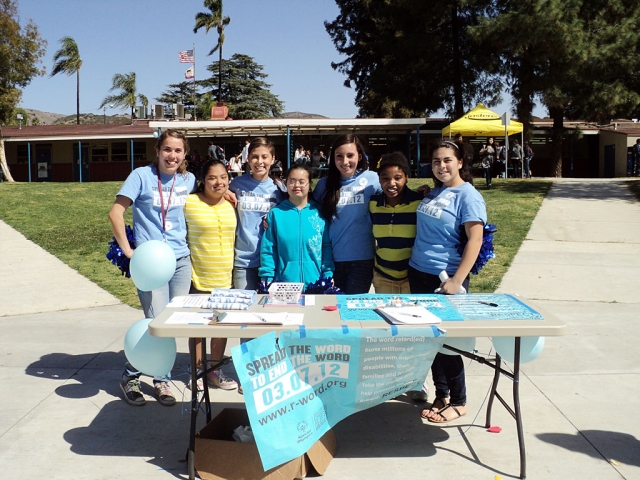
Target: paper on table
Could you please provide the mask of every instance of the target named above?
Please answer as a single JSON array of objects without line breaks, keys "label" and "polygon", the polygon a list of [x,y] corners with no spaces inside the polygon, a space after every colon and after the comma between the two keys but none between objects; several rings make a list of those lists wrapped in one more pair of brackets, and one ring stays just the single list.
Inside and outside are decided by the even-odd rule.
[{"label": "paper on table", "polygon": [[165,322],[165,324],[184,325],[206,325],[210,323],[212,319],[212,313],[208,312],[174,312]]},{"label": "paper on table", "polygon": [[295,314],[283,312],[271,313],[232,312],[225,312],[219,315],[218,320],[215,324],[228,325],[302,325],[304,314]]},{"label": "paper on table", "polygon": [[172,299],[166,307],[173,308],[206,308],[209,301],[209,295],[188,295],[186,296],[177,296]]},{"label": "paper on table", "polygon": [[394,324],[406,324],[410,325],[423,324],[431,324],[440,323],[441,319],[425,308],[421,306],[406,306],[402,307],[380,307],[375,310],[377,312],[390,322]]}]

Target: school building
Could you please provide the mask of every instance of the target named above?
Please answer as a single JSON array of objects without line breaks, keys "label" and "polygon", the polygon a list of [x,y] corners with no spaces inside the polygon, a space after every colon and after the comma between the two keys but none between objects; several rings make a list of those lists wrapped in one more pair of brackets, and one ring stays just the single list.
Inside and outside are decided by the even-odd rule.
[{"label": "school building", "polygon": [[[415,174],[419,177],[423,165],[429,162],[429,146],[442,137],[442,130],[450,121],[441,118],[381,119],[303,119],[282,118],[261,120],[163,121],[136,120],[132,125],[111,124],[2,127],[6,158],[13,178],[17,181],[85,182],[90,181],[123,181],[133,169],[150,163],[155,156],[156,137],[160,131],[171,127],[184,132],[189,140],[191,151],[197,150],[204,158],[210,140],[224,148],[227,158],[240,153],[246,139],[258,136],[268,136],[276,147],[276,156],[286,168],[291,162],[296,148],[301,145],[307,150],[319,150],[328,156],[331,144],[338,135],[354,132],[365,141],[370,165],[373,169],[382,154],[401,150],[410,160]],[[640,125],[630,120],[617,120],[606,126],[599,126],[578,122],[565,121],[566,136],[563,145],[563,176],[579,178],[622,177],[627,175],[628,153],[640,135]],[[535,153],[532,165],[533,175],[538,177],[551,175],[551,119],[535,120],[531,145]],[[486,137],[467,137],[477,154]]]}]

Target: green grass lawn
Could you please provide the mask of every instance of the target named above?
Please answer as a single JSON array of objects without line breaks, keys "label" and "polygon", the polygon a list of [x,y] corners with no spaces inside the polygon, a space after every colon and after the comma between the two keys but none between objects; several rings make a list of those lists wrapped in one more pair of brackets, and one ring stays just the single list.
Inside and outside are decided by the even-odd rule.
[{"label": "green grass lawn", "polygon": [[[122,182],[84,183],[12,183],[0,183],[0,218],[34,242],[127,304],[139,309],[139,304],[132,280],[120,276],[118,270],[105,257],[112,234],[107,215]],[[495,179],[492,190],[485,190],[481,178],[476,183],[487,204],[489,222],[497,224],[498,230],[494,242],[497,258],[490,261],[478,276],[472,277],[471,292],[491,292],[495,290],[525,237],[542,201],[550,187],[551,183],[537,180],[505,180]],[[409,184],[414,188],[424,183],[423,179],[412,179]],[[129,209],[127,223],[131,223]]]}]

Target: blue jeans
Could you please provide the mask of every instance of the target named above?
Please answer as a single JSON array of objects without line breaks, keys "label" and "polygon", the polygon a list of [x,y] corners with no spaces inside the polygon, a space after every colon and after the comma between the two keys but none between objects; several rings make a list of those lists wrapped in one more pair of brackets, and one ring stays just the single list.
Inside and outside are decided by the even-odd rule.
[{"label": "blue jeans", "polygon": [[[161,313],[172,298],[176,296],[188,295],[191,283],[191,265],[190,256],[188,255],[177,259],[176,264],[176,268],[174,274],[167,284],[151,291],[146,292],[138,290],[137,293],[146,319],[147,318],[154,318]],[[140,372],[127,362],[124,373],[130,377],[140,377]],[[170,380],[170,374],[165,377],[155,377],[154,382]]]},{"label": "blue jeans", "polygon": [[335,262],[335,269],[333,277],[335,285],[339,288],[346,294],[364,294],[369,292],[371,287],[373,277],[374,265],[374,259],[368,260]]},{"label": "blue jeans", "polygon": [[[258,290],[260,282],[260,278],[258,274],[258,268],[250,268],[234,266],[232,274],[233,278],[233,288],[239,289]],[[240,338],[240,344],[248,342],[252,338]]]},{"label": "blue jeans", "polygon": [[486,186],[489,187],[491,186],[492,178],[492,168],[490,167],[486,167],[488,168],[484,168],[484,174],[486,182]]},{"label": "blue jeans", "polygon": [[[466,385],[464,368],[464,364],[461,355],[447,355],[438,353],[435,357],[431,370],[437,398],[443,398],[450,397],[450,403],[454,405],[466,405]],[[438,276],[426,273],[409,266],[409,280],[412,293],[432,293],[440,286],[441,282]],[[468,292],[469,281],[469,277],[468,276],[462,284]]]},{"label": "blue jeans", "polygon": [[258,267],[250,268],[240,267],[234,266],[232,274],[233,278],[233,288],[237,289],[241,289],[258,290],[260,279],[258,272]]}]

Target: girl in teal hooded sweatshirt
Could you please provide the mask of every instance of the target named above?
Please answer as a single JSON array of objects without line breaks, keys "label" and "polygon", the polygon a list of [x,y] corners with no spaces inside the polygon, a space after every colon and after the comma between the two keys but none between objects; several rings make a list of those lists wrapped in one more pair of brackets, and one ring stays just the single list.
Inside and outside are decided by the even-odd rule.
[{"label": "girl in teal hooded sweatshirt", "polygon": [[329,225],[320,215],[319,205],[310,197],[311,181],[311,169],[305,165],[293,165],[287,173],[286,185],[289,198],[271,209],[267,218],[268,227],[265,231],[261,244],[259,273],[261,280],[304,283],[305,288],[324,277],[329,278],[333,276],[334,267],[329,229]]}]

